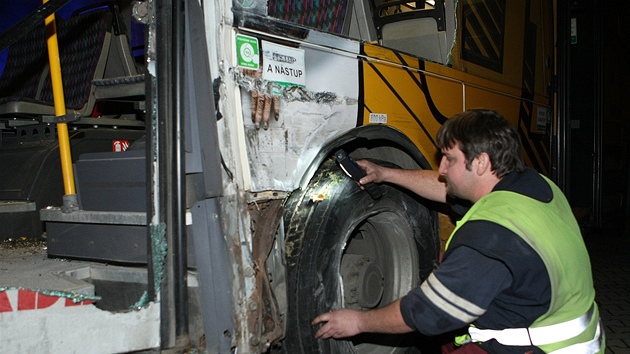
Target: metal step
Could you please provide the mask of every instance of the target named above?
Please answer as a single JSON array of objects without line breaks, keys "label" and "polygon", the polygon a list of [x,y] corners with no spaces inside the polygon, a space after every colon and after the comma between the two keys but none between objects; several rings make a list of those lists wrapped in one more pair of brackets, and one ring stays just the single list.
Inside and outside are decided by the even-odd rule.
[{"label": "metal step", "polygon": [[48,222],[77,223],[96,224],[129,225],[135,225],[146,226],[147,222],[146,212],[101,211],[91,211],[79,210],[68,213],[63,213],[60,207],[49,207],[44,209],[40,210],[40,220]]},{"label": "metal step", "polygon": [[36,211],[36,203],[27,201],[0,201],[0,213],[30,212]]},{"label": "metal step", "polygon": [[96,211],[87,211],[81,210],[68,213],[63,213],[59,207],[40,209],[40,219],[46,222],[48,255],[55,257],[65,257],[78,259],[125,263],[146,264],[148,252],[147,245],[146,212]]}]

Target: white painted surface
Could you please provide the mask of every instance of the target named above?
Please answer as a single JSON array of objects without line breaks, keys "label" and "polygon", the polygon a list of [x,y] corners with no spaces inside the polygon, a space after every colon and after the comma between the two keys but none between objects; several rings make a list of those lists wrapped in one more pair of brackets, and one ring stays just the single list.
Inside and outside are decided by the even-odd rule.
[{"label": "white painted surface", "polygon": [[[306,89],[287,89],[280,101],[280,115],[277,120],[271,118],[268,130],[257,129],[250,118],[244,119],[245,137],[251,175],[251,190],[255,192],[268,190],[291,191],[297,188],[305,172],[323,145],[328,141],[356,126],[358,110],[358,68],[357,59],[346,52],[340,53],[314,48],[305,48],[306,73]],[[242,89],[243,112],[251,113],[251,95]]]},{"label": "white painted surface", "polygon": [[[65,297],[58,297],[56,301],[48,297],[44,308],[28,309],[20,309],[17,289],[11,289],[0,292],[0,320],[0,342],[4,353],[109,353],[126,352],[159,347],[159,305],[154,303],[140,310],[120,313],[104,311],[91,304],[78,304],[68,305]],[[6,306],[8,299],[11,305],[10,311]]]}]

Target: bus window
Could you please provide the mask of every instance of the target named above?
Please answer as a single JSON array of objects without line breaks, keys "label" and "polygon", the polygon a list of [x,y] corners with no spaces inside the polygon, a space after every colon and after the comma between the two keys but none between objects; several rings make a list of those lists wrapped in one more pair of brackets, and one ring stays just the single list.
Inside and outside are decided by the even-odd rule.
[{"label": "bus window", "polygon": [[446,1],[448,8],[443,0],[431,1],[416,1],[398,0],[390,1],[376,0],[374,18],[379,42],[384,46],[399,50],[426,59],[443,64],[447,64],[454,33],[454,21],[449,20],[455,17],[452,1]]},{"label": "bus window", "polygon": [[341,35],[367,42],[372,42],[429,60],[444,64],[448,63],[451,46],[454,42],[455,24],[454,0],[422,1],[392,0],[324,0],[316,2],[297,0],[268,0],[268,15],[272,17],[322,31]]}]

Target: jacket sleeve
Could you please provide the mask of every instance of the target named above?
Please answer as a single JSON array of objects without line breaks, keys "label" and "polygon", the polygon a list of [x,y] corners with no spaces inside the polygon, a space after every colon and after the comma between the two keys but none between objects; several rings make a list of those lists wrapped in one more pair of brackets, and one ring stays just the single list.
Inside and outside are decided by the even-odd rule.
[{"label": "jacket sleeve", "polygon": [[408,326],[426,335],[436,335],[459,329],[473,322],[484,313],[497,294],[509,287],[512,279],[509,270],[502,262],[484,255],[466,246],[461,246],[452,250],[448,258],[418,287],[414,289],[401,300],[401,311],[403,319]]}]

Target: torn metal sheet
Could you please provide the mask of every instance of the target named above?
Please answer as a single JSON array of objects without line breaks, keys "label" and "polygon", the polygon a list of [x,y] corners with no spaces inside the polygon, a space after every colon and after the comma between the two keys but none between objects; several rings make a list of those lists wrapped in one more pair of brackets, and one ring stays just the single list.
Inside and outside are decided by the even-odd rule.
[{"label": "torn metal sheet", "polygon": [[[356,64],[356,57],[346,56],[316,48],[305,48],[306,76],[306,87],[290,86],[283,86],[273,82],[263,81],[260,76],[234,69],[231,76],[241,88],[242,104],[242,112],[252,112],[252,117],[244,117],[244,131],[252,183],[251,190],[256,192],[268,190],[291,191],[297,188],[304,174],[324,144],[356,126],[359,106],[358,101],[358,72]],[[279,107],[274,106],[270,113],[273,118],[263,121],[262,129],[260,119],[254,117],[258,104],[256,100],[262,95],[271,95],[279,98]],[[331,68],[345,68],[337,71]]]}]

